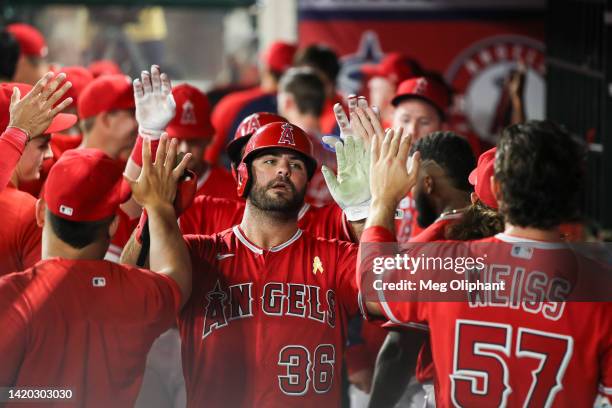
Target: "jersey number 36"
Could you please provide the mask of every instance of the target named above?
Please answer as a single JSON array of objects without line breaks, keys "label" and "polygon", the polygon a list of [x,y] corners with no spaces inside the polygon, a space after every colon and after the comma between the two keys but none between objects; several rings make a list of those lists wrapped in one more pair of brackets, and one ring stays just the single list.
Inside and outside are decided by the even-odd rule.
[{"label": "jersey number 36", "polygon": [[288,395],[295,396],[305,395],[308,391],[311,381],[314,392],[321,394],[327,392],[331,389],[334,375],[335,355],[335,349],[333,345],[329,344],[319,344],[312,354],[308,349],[300,345],[287,345],[280,350],[278,364],[285,367],[286,373],[278,376],[279,386],[282,392]]}]

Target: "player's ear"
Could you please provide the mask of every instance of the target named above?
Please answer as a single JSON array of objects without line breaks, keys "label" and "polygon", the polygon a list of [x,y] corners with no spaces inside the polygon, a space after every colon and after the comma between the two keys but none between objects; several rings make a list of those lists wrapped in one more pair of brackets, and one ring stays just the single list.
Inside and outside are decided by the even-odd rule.
[{"label": "player's ear", "polygon": [[45,216],[46,205],[43,199],[39,198],[36,202],[35,211],[36,221],[38,226],[41,228],[44,226]]},{"label": "player's ear", "polygon": [[117,231],[119,223],[119,218],[118,216],[114,216],[114,217],[111,223],[110,222],[108,233],[110,238],[112,238],[115,234]]},{"label": "player's ear", "polygon": [[470,200],[473,205],[475,205],[477,203],[478,199],[478,197],[476,193],[472,192],[471,194],[470,192]]}]

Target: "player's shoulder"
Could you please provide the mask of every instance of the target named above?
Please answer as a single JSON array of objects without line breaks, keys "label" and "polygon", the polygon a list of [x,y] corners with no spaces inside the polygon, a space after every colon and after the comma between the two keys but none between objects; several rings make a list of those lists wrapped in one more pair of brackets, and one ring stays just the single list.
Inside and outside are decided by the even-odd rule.
[{"label": "player's shoulder", "polygon": [[340,254],[345,252],[348,253],[357,250],[358,246],[356,244],[340,240],[336,238],[315,237],[311,233],[307,231],[303,231],[303,240],[305,245],[308,245],[318,249],[324,249],[337,252]]},{"label": "player's shoulder", "polygon": [[206,194],[196,196],[194,200],[188,211],[193,211],[194,208],[221,208],[229,206],[236,207],[244,206],[244,203],[237,199],[228,198],[224,197],[217,197]]},{"label": "player's shoulder", "polygon": [[183,235],[184,240],[191,251],[196,251],[217,250],[226,247],[232,247],[236,238],[232,227],[225,230],[210,235],[192,234]]},{"label": "player's shoulder", "polygon": [[5,187],[0,193],[0,204],[13,206],[14,207],[19,208],[28,207],[26,208],[34,207],[36,203],[36,199],[30,194],[11,187]]}]

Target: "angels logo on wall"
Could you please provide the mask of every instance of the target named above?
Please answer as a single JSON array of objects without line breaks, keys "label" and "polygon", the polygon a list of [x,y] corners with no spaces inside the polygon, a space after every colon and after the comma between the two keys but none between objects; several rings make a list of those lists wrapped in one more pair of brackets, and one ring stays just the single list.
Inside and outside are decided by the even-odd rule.
[{"label": "angels logo on wall", "polygon": [[495,145],[498,132],[511,121],[512,94],[522,96],[523,108],[526,119],[545,119],[545,65],[544,44],[531,38],[514,35],[504,35],[487,38],[477,42],[466,49],[455,58],[446,72],[445,79],[456,91],[450,117],[451,127],[461,134],[472,132],[481,139]]}]

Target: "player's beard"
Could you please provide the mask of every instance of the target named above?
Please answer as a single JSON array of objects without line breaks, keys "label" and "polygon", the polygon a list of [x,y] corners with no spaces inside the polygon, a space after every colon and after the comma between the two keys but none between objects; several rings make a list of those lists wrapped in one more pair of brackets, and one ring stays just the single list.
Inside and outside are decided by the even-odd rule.
[{"label": "player's beard", "polygon": [[431,203],[426,194],[422,193],[417,193],[414,197],[417,214],[417,223],[421,228],[425,228],[432,224],[438,217],[438,215],[434,207]]},{"label": "player's beard", "polygon": [[[288,218],[296,216],[303,205],[306,191],[306,184],[301,191],[298,191],[294,184],[288,179],[284,180],[276,179],[264,186],[254,183],[249,194],[249,199],[253,206],[263,211],[274,212],[284,215]],[[280,182],[285,183],[291,192],[291,197],[286,198],[278,195],[274,197],[266,193],[276,184]]]}]

